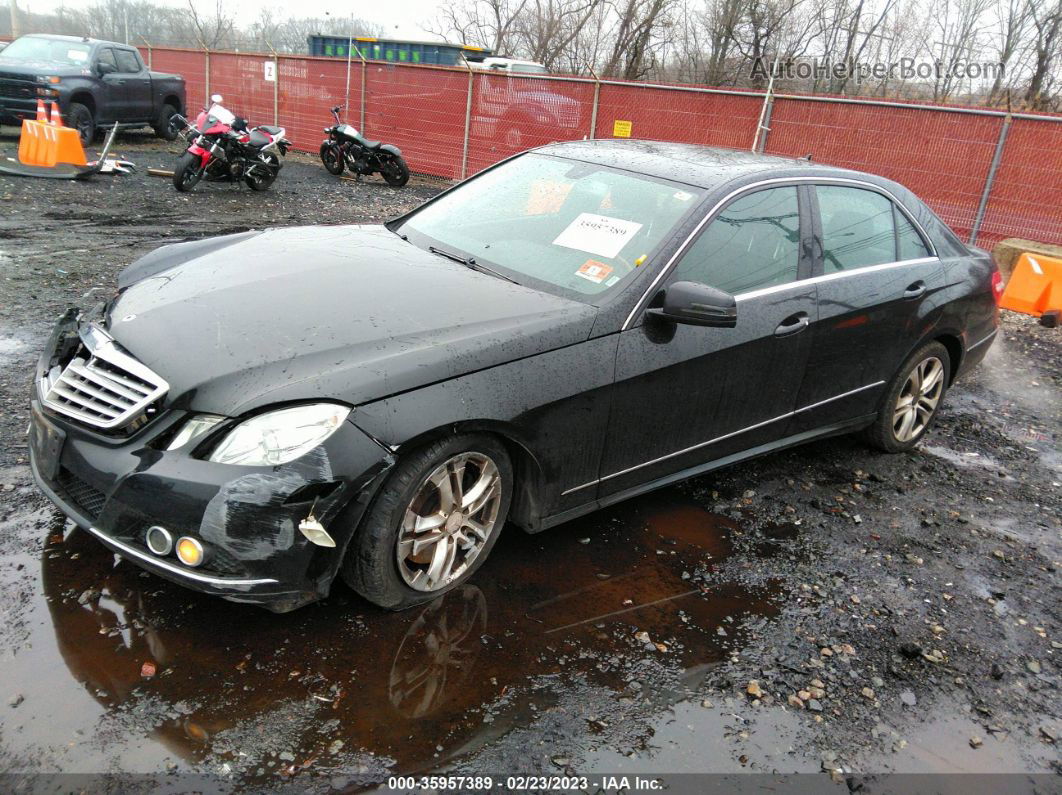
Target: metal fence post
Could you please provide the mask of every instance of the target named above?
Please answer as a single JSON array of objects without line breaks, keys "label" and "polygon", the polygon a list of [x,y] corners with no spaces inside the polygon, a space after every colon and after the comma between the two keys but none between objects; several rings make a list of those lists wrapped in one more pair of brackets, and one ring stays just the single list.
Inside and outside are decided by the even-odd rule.
[{"label": "metal fence post", "polygon": [[364,136],[366,126],[367,83],[367,61],[361,51],[359,46],[358,51],[361,62],[361,85],[360,108],[360,130]]},{"label": "metal fence post", "polygon": [[601,82],[593,68],[588,63],[587,67],[595,82],[594,86],[593,101],[590,125],[589,138],[592,140],[596,138],[596,127],[598,114]]},{"label": "metal fence post", "polygon": [[776,56],[772,66],[761,112],[758,120],[751,151],[755,153],[763,153],[766,143],[766,137],[769,130],[768,126],[773,105],[773,84],[779,58]]},{"label": "metal fence post", "polygon": [[204,105],[209,106],[209,99],[211,95],[210,84],[210,51],[204,44],[205,83],[205,90]]},{"label": "metal fence post", "polygon": [[979,231],[985,215],[991,191],[1002,156],[1007,137],[1012,121],[1012,115],[1008,112],[1004,118],[999,135],[994,153],[986,179],[975,218],[973,223],[969,240],[969,245],[975,245]]},{"label": "metal fence post", "polygon": [[770,130],[771,118],[773,110],[774,101],[773,94],[768,97],[766,108],[762,120],[762,135],[759,139],[758,153],[763,154],[766,149],[768,137]]},{"label": "metal fence post", "polygon": [[273,121],[274,126],[279,126],[279,84],[280,80],[279,59],[277,52],[270,46],[270,50],[272,51],[274,64],[273,107],[274,114]]},{"label": "metal fence post", "polygon": [[147,49],[147,66],[149,70],[152,69],[152,47],[149,41],[141,35],[139,40],[143,41]]},{"label": "metal fence post", "polygon": [[473,92],[473,84],[474,74],[467,61],[465,64],[468,71],[468,81],[466,101],[463,147],[460,175],[460,179],[466,179],[467,173],[471,116]]}]

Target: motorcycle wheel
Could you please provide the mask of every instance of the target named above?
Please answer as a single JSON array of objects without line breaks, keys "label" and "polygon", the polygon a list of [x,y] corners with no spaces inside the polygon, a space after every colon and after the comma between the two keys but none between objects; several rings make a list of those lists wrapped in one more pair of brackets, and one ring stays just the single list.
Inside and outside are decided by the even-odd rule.
[{"label": "motorcycle wheel", "polygon": [[247,173],[244,178],[246,183],[252,190],[259,191],[267,190],[274,182],[279,171],[280,165],[278,158],[274,155],[268,154],[263,157],[268,161],[269,167],[268,175],[263,174],[260,169],[255,169]]},{"label": "motorcycle wheel", "polygon": [[324,166],[329,173],[335,175],[339,175],[343,172],[345,164],[344,159],[339,147],[331,144],[325,143],[320,147],[320,156]]},{"label": "motorcycle wheel", "polygon": [[399,156],[392,156],[386,159],[382,159],[380,165],[380,172],[387,184],[393,187],[403,187],[408,181],[410,174],[408,167],[403,158]]},{"label": "motorcycle wheel", "polygon": [[179,159],[173,175],[173,183],[176,189],[181,192],[191,191],[200,180],[203,174],[200,157],[187,151]]}]

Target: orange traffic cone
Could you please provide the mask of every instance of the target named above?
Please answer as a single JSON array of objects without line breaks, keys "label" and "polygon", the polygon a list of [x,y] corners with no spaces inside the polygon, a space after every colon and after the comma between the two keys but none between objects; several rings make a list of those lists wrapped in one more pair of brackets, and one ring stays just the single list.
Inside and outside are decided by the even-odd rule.
[{"label": "orange traffic cone", "polygon": [[50,121],[51,125],[59,127],[64,127],[58,105],[56,102],[51,102],[51,112]]},{"label": "orange traffic cone", "polygon": [[46,108],[42,100],[38,98],[37,102],[36,121],[43,122],[48,122],[48,117]]}]

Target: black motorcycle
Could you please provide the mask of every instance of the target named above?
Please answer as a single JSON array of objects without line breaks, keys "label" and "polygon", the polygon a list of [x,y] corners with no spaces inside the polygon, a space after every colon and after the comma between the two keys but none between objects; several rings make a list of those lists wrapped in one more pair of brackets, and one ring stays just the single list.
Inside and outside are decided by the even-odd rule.
[{"label": "black motorcycle", "polygon": [[367,176],[378,172],[391,187],[401,187],[407,183],[410,173],[398,147],[363,138],[352,125],[342,123],[339,114],[339,105],[330,109],[336,121],[336,125],[323,129],[329,136],[320,146],[320,156],[327,171],[334,175],[340,175],[346,167],[357,176]]}]

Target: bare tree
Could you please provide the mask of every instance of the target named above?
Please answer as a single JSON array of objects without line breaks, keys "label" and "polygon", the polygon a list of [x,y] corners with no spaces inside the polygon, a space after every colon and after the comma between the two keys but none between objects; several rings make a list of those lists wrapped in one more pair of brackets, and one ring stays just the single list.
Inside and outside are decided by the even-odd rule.
[{"label": "bare tree", "polygon": [[1034,3],[1030,10],[1033,31],[1035,35],[1032,45],[1034,59],[1029,83],[1025,95],[1025,102],[1030,109],[1045,110],[1050,106],[1049,89],[1054,81],[1053,68],[1062,52],[1062,0],[1056,0],[1042,6]]},{"label": "bare tree", "polygon": [[664,19],[664,14],[673,0],[623,0],[623,5],[615,6],[617,20],[612,38],[612,48],[603,68],[604,74],[627,79],[643,79],[651,65],[653,38]]},{"label": "bare tree", "polygon": [[224,0],[215,0],[214,12],[212,16],[202,16],[197,12],[194,0],[187,0],[192,22],[195,28],[202,46],[207,49],[215,49],[228,37],[232,34],[234,27],[234,20],[232,16],[226,14]]}]

